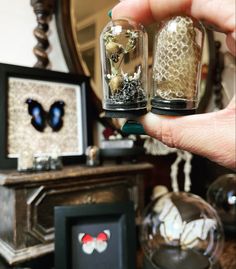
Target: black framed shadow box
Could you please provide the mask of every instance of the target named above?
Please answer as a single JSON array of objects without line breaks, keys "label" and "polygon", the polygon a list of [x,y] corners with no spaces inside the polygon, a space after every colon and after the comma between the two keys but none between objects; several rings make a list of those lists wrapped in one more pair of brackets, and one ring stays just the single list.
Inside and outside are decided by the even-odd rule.
[{"label": "black framed shadow box", "polygon": [[90,204],[75,206],[67,206],[55,207],[55,269],[130,269],[136,269],[136,263],[135,216],[133,202],[126,202],[124,203]]},{"label": "black framed shadow box", "polygon": [[78,163],[85,162],[85,153],[87,146],[92,144],[91,101],[89,97],[90,89],[89,78],[82,75],[66,73],[60,72],[0,63],[0,165],[0,169],[16,169],[19,160],[40,156],[55,155],[62,156],[64,164]]}]

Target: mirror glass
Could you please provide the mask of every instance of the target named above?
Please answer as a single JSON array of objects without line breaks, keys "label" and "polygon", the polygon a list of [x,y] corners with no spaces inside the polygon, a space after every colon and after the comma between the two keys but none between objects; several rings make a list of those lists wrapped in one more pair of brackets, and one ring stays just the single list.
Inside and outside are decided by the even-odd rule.
[{"label": "mirror glass", "polygon": [[71,10],[72,30],[78,55],[81,59],[84,70],[86,75],[89,75],[92,79],[92,86],[96,94],[100,100],[102,99],[101,76],[100,66],[99,45],[99,37],[102,30],[107,23],[111,19],[107,16],[109,11],[117,2],[117,0],[101,0],[97,1],[89,0],[84,1],[76,0],[71,0]]}]

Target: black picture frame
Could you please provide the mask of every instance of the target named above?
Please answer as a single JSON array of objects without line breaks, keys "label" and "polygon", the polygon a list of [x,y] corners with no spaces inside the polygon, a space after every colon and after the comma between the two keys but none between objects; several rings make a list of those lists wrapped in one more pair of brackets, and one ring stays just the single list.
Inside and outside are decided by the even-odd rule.
[{"label": "black picture frame", "polygon": [[[136,269],[136,258],[135,219],[134,206],[133,202],[126,202],[124,203],[96,204],[89,204],[73,206],[65,206],[55,207],[55,269],[94,269]],[[81,232],[95,237],[105,229],[110,231],[110,237],[105,251],[101,253],[95,250],[90,254],[86,254],[82,248],[82,243],[79,242],[78,237]]]},{"label": "black picture frame", "polygon": [[66,73],[55,71],[20,66],[0,63],[0,139],[0,169],[17,169],[17,158],[8,158],[7,154],[8,150],[8,120],[8,96],[9,78],[23,79],[30,80],[35,80],[39,82],[53,82],[65,84],[69,84],[73,85],[80,86],[81,92],[81,104],[80,108],[82,117],[82,128],[83,126],[82,135],[83,139],[82,144],[83,149],[81,154],[77,156],[68,156],[62,157],[64,165],[83,162],[85,161],[85,151],[88,145],[92,145],[92,133],[91,110],[90,112],[91,107],[89,98],[90,94],[90,81],[89,77],[82,75]]}]

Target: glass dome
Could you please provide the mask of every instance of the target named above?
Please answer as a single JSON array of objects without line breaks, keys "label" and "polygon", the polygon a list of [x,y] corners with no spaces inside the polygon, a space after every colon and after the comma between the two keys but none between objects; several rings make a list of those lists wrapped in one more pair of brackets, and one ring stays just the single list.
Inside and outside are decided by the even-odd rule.
[{"label": "glass dome", "polygon": [[129,113],[142,114],[146,113],[147,99],[147,59],[148,55],[147,34],[143,26],[140,24],[130,20],[125,20],[123,19],[110,21],[103,30],[100,36],[101,62],[102,68],[103,92],[103,108],[107,116],[116,117],[127,117]]},{"label": "glass dome", "polygon": [[143,250],[146,257],[150,262],[154,268],[177,269],[209,269],[217,260],[222,250],[224,237],[223,234],[221,222],[215,210],[206,202],[198,196],[189,193],[181,192],[171,192],[155,199],[146,209],[142,221],[140,239]]},{"label": "glass dome", "polygon": [[236,174],[226,174],[221,176],[212,183],[209,188],[207,194],[207,199],[210,204],[215,208],[221,219],[225,230],[227,232],[232,232],[236,233]]},{"label": "glass dome", "polygon": [[152,105],[152,112],[157,114],[180,115],[194,114],[198,104],[201,67],[201,61],[204,35],[204,31],[201,24],[189,17],[177,16],[163,22],[159,24],[155,35],[152,77],[153,90]]}]

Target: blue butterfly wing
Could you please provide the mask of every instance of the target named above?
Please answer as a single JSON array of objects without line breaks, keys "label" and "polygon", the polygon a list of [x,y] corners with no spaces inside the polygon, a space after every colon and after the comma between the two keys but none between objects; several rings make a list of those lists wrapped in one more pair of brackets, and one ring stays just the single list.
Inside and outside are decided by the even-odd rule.
[{"label": "blue butterfly wing", "polygon": [[49,112],[49,118],[48,122],[51,127],[53,131],[59,131],[63,126],[63,119],[62,119],[64,115],[64,109],[65,103],[62,101],[57,101],[51,105]]},{"label": "blue butterfly wing", "polygon": [[40,132],[43,132],[45,128],[46,124],[46,114],[41,104],[38,102],[30,98],[26,100],[26,102],[28,105],[28,113],[32,116],[31,123],[34,127],[34,128]]}]

